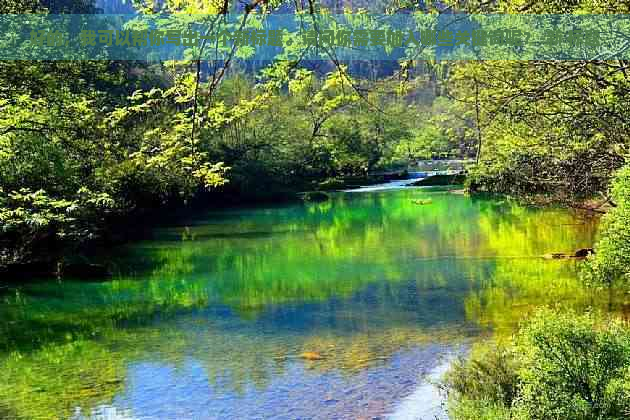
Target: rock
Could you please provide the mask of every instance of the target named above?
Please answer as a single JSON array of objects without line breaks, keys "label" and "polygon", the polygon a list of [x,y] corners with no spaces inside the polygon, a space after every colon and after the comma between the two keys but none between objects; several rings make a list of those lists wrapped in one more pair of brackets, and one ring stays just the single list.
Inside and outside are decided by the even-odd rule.
[{"label": "rock", "polygon": [[418,200],[412,200],[413,203],[419,205],[425,205],[433,203],[431,199],[420,199]]},{"label": "rock", "polygon": [[61,276],[66,277],[82,279],[96,279],[107,278],[111,276],[111,274],[108,269],[104,266],[99,264],[93,264],[76,263],[64,265],[61,271]]},{"label": "rock", "polygon": [[573,257],[578,258],[585,258],[592,254],[594,254],[594,252],[593,248],[583,248],[576,250],[573,256]]},{"label": "rock", "polygon": [[307,360],[313,361],[318,360],[322,360],[323,358],[319,353],[313,352],[305,352],[301,354],[300,353],[300,358]]}]

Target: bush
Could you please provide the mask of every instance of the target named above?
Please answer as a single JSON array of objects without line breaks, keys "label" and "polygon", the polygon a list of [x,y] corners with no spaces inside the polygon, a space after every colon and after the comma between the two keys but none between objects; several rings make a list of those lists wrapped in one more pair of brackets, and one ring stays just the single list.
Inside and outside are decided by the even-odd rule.
[{"label": "bush", "polygon": [[630,226],[630,165],[627,165],[618,172],[612,184],[611,191],[611,198],[617,205],[603,217],[600,227],[600,236],[596,246],[596,253],[589,261],[582,274],[586,280],[610,283],[616,280],[630,281],[630,230],[627,226]]},{"label": "bush", "polygon": [[571,312],[559,315],[549,311],[542,311],[524,328],[519,337],[518,349],[522,352],[522,367],[519,371],[520,386],[514,409],[518,418],[529,419],[624,419],[630,415],[630,350],[630,332],[618,322],[605,323],[590,315],[578,316]]},{"label": "bush", "polygon": [[509,418],[509,410],[516,395],[518,381],[517,370],[517,359],[513,349],[505,346],[490,345],[478,348],[468,360],[460,359],[454,363],[444,379],[444,384],[450,395],[457,402],[450,407],[452,417],[460,419],[484,419]]},{"label": "bush", "polygon": [[454,363],[445,379],[447,388],[459,394],[475,400],[495,401],[509,407],[514,399],[516,394],[517,377],[516,372],[516,356],[512,349],[503,346],[491,345],[479,349],[469,360],[461,359]]},{"label": "bush", "polygon": [[622,419],[630,417],[630,330],[618,322],[606,322],[592,315],[579,316],[571,312],[560,314],[547,310],[541,310],[521,330],[512,345],[505,347],[488,346],[486,350],[472,355],[469,361],[456,363],[447,375],[444,383],[448,392],[451,403],[450,417],[457,419],[502,418],[533,419]]},{"label": "bush", "polygon": [[476,400],[463,397],[457,400],[457,404],[453,404],[449,405],[449,418],[463,420],[506,420],[511,419],[511,413],[510,409],[496,403],[496,401],[490,400]]}]

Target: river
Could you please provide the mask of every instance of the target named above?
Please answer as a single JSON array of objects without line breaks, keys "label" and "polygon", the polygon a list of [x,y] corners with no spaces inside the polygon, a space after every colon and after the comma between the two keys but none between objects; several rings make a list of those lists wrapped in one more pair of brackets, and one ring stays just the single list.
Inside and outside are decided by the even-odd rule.
[{"label": "river", "polygon": [[111,281],[97,282],[49,280],[3,291],[0,306],[0,418],[213,419],[446,418],[440,395],[433,384],[454,358],[465,354],[475,342],[511,333],[522,318],[538,306],[559,304],[579,309],[611,306],[610,296],[586,289],[575,276],[578,262],[541,259],[543,253],[568,252],[593,245],[597,223],[591,218],[562,209],[525,207],[505,199],[469,197],[438,188],[400,188],[335,193],[329,202],[300,203],[210,211],[154,229],[147,238],[116,249],[105,257],[116,273]]}]

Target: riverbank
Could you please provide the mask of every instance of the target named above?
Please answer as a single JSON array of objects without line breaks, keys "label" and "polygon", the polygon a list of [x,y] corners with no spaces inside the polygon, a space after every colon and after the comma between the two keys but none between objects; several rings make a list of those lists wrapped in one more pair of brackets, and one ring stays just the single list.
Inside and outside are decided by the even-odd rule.
[{"label": "riverbank", "polygon": [[[276,186],[265,189],[243,191],[227,185],[209,192],[201,191],[190,199],[185,201],[169,201],[158,206],[136,208],[131,211],[110,213],[91,228],[92,233],[81,238],[80,242],[64,240],[51,225],[51,230],[30,245],[24,245],[20,255],[0,252],[0,273],[3,282],[22,282],[51,277],[61,278],[66,277],[90,280],[100,278],[105,279],[110,276],[110,268],[98,263],[98,255],[115,246],[119,246],[144,236],[152,229],[161,225],[182,219],[199,212],[234,207],[257,205],[280,205],[304,200],[300,192],[305,190],[322,191],[336,191],[342,189],[356,188],[363,185],[374,185],[394,180],[407,178],[406,170],[358,177],[332,178],[299,182],[289,188]],[[5,240],[7,248],[20,239]],[[11,261],[7,257],[2,255],[11,255]]]},{"label": "riverbank", "polygon": [[[218,189],[210,193],[200,193],[185,203],[176,202],[150,209],[138,209],[130,213],[111,216],[99,230],[99,234],[95,235],[79,244],[68,244],[58,241],[42,244],[33,258],[10,264],[0,262],[0,270],[5,282],[22,282],[40,278],[53,277],[68,277],[91,280],[99,278],[106,279],[111,275],[110,268],[99,263],[98,255],[114,247],[144,237],[152,228],[188,217],[193,214],[214,209],[229,208],[256,205],[282,205],[293,202],[299,202],[312,195],[321,196],[328,200],[327,192],[344,190],[348,192],[359,191],[370,191],[373,187],[406,186],[433,186],[464,185],[466,176],[462,174],[447,174],[437,173],[415,181],[406,171],[394,171],[362,177],[333,178],[320,181],[313,180],[306,183],[302,183],[291,189],[273,189],[246,194],[228,187]],[[569,204],[555,197],[543,196],[518,196],[517,201],[525,204],[543,207],[560,204],[565,206],[601,213],[610,207],[600,201],[592,200]],[[299,189],[310,188],[315,193],[303,195]],[[465,190],[453,190],[454,194],[464,194]],[[480,191],[472,194],[485,194]]]},{"label": "riverbank", "polygon": [[[628,323],[630,264],[630,238],[627,234],[630,220],[630,167],[626,166],[616,173],[609,191],[610,195],[575,207],[599,214],[605,208],[605,213],[602,217],[594,254],[591,249],[581,253],[587,258],[580,263],[577,278],[590,292],[594,299],[618,299],[617,308],[612,303],[606,311],[594,304],[585,311],[576,311],[573,306],[557,302],[531,316],[524,316],[515,334],[494,344],[481,344],[470,360],[456,364],[447,375],[445,386],[450,392],[450,403],[455,420],[528,418],[596,418],[617,419],[626,418],[630,410],[630,395],[628,391],[630,362],[630,331]],[[549,286],[549,293],[559,285],[553,280]]]}]

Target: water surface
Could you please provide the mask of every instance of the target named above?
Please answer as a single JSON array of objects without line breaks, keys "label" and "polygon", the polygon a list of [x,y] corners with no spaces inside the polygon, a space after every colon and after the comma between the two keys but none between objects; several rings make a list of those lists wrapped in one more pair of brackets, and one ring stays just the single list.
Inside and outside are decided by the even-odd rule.
[{"label": "water surface", "polygon": [[0,304],[0,417],[19,418],[203,419],[250,418],[420,418],[442,414],[437,397],[426,381],[473,342],[512,332],[516,324],[536,306],[561,303],[578,309],[615,307],[614,296],[590,291],[576,279],[577,262],[544,260],[543,253],[567,252],[593,245],[596,221],[564,210],[527,208],[506,200],[465,197],[442,189],[407,188],[381,191],[338,193],[328,202],[212,211],[154,230],[149,238],[118,249],[107,259],[117,273],[111,282],[46,281],[6,291]]}]

